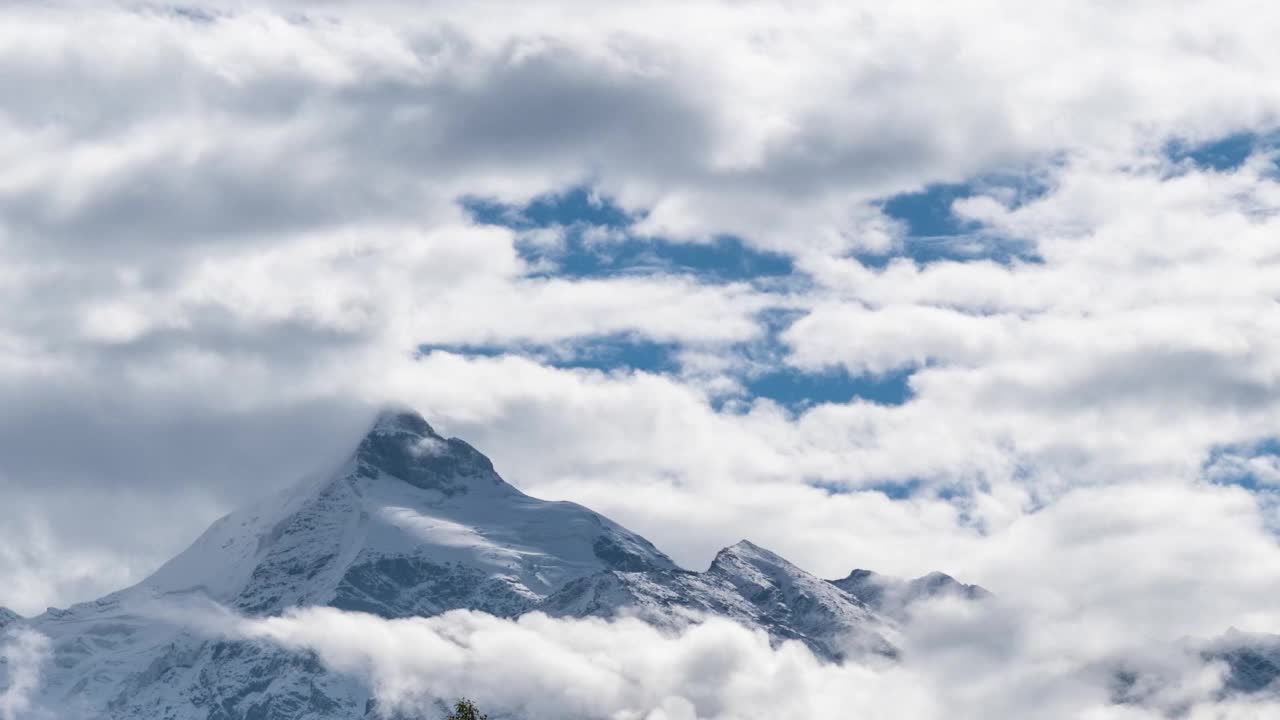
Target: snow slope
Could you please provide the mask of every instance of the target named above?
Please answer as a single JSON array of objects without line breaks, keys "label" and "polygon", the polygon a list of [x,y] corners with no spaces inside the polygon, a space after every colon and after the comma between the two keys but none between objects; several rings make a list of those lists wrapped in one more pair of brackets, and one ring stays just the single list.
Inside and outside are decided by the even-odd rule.
[{"label": "snow slope", "polygon": [[369,690],[352,678],[327,671],[313,657],[257,643],[222,639],[190,626],[191,607],[206,613],[218,606],[249,616],[271,616],[297,606],[324,605],[392,618],[427,615],[464,607],[510,618],[532,610],[572,617],[634,615],[673,629],[712,614],[768,632],[775,640],[800,640],[826,659],[895,657],[899,614],[885,609],[946,591],[979,592],[939,574],[906,583],[858,573],[834,582],[818,578],[746,540],[720,552],[705,573],[681,569],[646,540],[581,505],[530,498],[499,477],[489,460],[462,440],[440,436],[417,413],[397,410],[384,412],[337,471],[304,480],[262,502],[219,519],[187,549],[138,585],[93,601],[25,620],[0,611],[0,625],[26,624],[52,640],[52,658],[37,700],[53,717],[95,720],[344,720],[377,715]]},{"label": "snow slope", "polygon": [[821,656],[834,660],[870,653],[894,657],[896,628],[892,622],[879,616],[863,602],[830,583],[808,573],[775,554],[745,540],[721,551],[704,574],[680,570],[633,572],[608,571],[571,582],[544,602],[540,608],[552,616],[597,616],[636,615],[664,627],[679,627],[707,615],[723,617],[768,631],[773,638],[802,641]]},{"label": "snow slope", "polygon": [[137,586],[66,610],[50,610],[29,623],[54,641],[54,669],[41,691],[44,702],[71,717],[132,719],[349,718],[365,715],[368,691],[324,671],[312,660],[251,644],[209,640],[163,619],[163,609],[187,603],[218,603],[250,615],[271,615],[298,605],[328,605],[396,618],[468,607],[510,617],[535,608],[543,598],[573,579],[609,570],[675,570],[673,562],[644,539],[578,504],[532,499],[501,479],[486,458],[461,440],[442,438],[417,414],[399,411],[383,413],[346,463],[329,477],[310,478],[261,504],[221,518],[190,547]]}]

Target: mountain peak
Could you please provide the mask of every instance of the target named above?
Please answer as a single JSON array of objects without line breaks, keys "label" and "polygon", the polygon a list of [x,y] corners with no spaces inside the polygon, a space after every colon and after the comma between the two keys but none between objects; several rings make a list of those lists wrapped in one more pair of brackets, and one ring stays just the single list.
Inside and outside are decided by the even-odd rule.
[{"label": "mountain peak", "polygon": [[448,496],[464,493],[478,485],[482,487],[502,487],[507,485],[497,476],[490,460],[465,442],[456,438],[445,438],[438,434],[420,414],[410,408],[393,407],[381,410],[369,431],[356,449],[355,456],[358,475],[374,479],[382,475],[392,476],[419,488],[440,491]]},{"label": "mountain peak", "polygon": [[763,574],[768,576],[801,574],[805,572],[789,561],[773,552],[744,539],[719,551],[711,563],[709,572],[734,576]]},{"label": "mountain peak", "polygon": [[439,437],[421,414],[407,406],[386,406],[379,412],[368,434],[388,435],[405,434],[420,436],[432,436]]},{"label": "mountain peak", "polygon": [[910,580],[885,575],[862,569],[855,569],[847,577],[830,582],[883,614],[899,618],[904,617],[909,605],[918,601],[946,596],[953,596],[971,600],[981,600],[991,594],[980,586],[965,584],[944,573],[935,571]]},{"label": "mountain peak", "polygon": [[724,548],[717,553],[717,559],[723,556],[728,557],[758,558],[772,560],[780,560],[781,557],[770,551],[746,539],[742,539],[732,545]]}]

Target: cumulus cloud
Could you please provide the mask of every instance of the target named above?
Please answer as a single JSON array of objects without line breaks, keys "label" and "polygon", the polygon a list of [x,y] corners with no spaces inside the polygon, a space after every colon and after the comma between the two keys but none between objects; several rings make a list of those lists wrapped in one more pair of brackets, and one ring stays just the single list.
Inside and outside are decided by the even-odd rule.
[{"label": "cumulus cloud", "polygon": [[[537,494],[580,501],[618,517],[691,567],[746,534],[827,575],[857,563],[909,575],[940,568],[1004,591],[1042,573],[1033,557],[1075,554],[1076,535],[1036,530],[1032,517],[1087,520],[1108,507],[1161,508],[1158,522],[1175,527],[1207,504],[1221,517],[1252,517],[1247,494],[1218,495],[1197,485],[1209,451],[1276,434],[1280,380],[1275,156],[1263,146],[1238,167],[1211,171],[1167,156],[1166,144],[1272,130],[1280,107],[1270,5],[1243,1],[1171,11],[1161,3],[803,4],[742,7],[710,2],[632,9],[569,2],[542,8],[329,3],[319,10],[213,1],[181,12],[131,5],[5,6],[0,16],[0,276],[0,492],[0,547],[1,602],[32,612],[114,590],[163,561],[230,505],[329,464],[358,434],[374,403],[406,402],[491,455],[510,480]],[[590,278],[562,276],[522,254],[520,231],[476,224],[459,202],[476,196],[512,204],[586,184],[637,220],[618,235],[695,243],[726,235],[787,255],[799,276],[779,286],[658,271]],[[884,214],[884,196],[1012,169],[1035,177],[1037,194],[984,189],[950,207],[981,233],[1027,246],[1024,259],[921,262],[880,256],[902,248],[907,229]],[[743,367],[792,372],[913,373],[906,404],[824,403],[798,412],[741,392]],[[568,369],[514,354],[480,357],[421,346],[562,346],[613,334],[674,345],[687,365],[667,373]],[[1203,616],[1227,626],[1265,604],[1250,578],[1182,562],[1162,566],[1179,593],[1210,576],[1232,611]],[[1119,568],[1093,567],[1042,581],[1060,602]],[[1186,536],[1152,529],[1140,557],[1197,555]],[[1261,531],[1212,552],[1270,564]],[[781,308],[800,318],[773,337],[764,315]],[[1193,591],[1175,617],[1216,602]],[[1237,461],[1263,479],[1273,469],[1257,457]],[[878,491],[897,483],[919,488],[906,500]],[[1129,595],[1089,596],[1091,612]]]}]

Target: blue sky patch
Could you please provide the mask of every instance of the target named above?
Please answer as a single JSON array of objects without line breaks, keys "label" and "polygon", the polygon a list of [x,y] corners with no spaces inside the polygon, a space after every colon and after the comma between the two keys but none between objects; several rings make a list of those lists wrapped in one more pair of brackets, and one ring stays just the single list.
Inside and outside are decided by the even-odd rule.
[{"label": "blue sky patch", "polygon": [[784,256],[756,251],[747,247],[738,238],[722,237],[709,244],[673,243],[658,239],[645,239],[628,236],[620,239],[593,242],[585,238],[584,228],[570,227],[566,231],[563,245],[549,247],[530,243],[520,243],[517,248],[526,261],[551,268],[534,275],[583,278],[616,276],[630,274],[690,274],[710,282],[731,282],[782,278],[793,274],[792,262]]},{"label": "blue sky patch", "polygon": [[621,368],[654,373],[667,372],[677,369],[678,364],[674,356],[679,347],[674,343],[660,342],[641,337],[623,335],[595,338],[575,343],[572,356],[564,358],[549,358],[549,364],[558,367],[576,367],[608,371]]},{"label": "blue sky patch", "polygon": [[678,344],[657,341],[633,334],[614,334],[555,344],[526,344],[511,346],[464,344],[426,344],[418,346],[419,353],[426,354],[438,350],[455,354],[479,357],[496,357],[509,354],[528,357],[550,366],[560,368],[580,368],[606,371],[627,370],[660,373],[678,370],[676,356]]},{"label": "blue sky patch", "polygon": [[1166,155],[1175,162],[1188,161],[1200,169],[1221,172],[1234,171],[1242,165],[1259,145],[1261,139],[1257,134],[1250,132],[1238,132],[1206,142],[1191,145],[1182,141],[1171,141],[1166,148]]},{"label": "blue sky patch", "polygon": [[785,278],[794,274],[793,262],[787,256],[753,249],[736,237],[722,236],[709,242],[679,243],[659,238],[634,236],[626,230],[644,215],[629,214],[607,198],[594,195],[586,188],[576,188],[559,194],[541,197],[522,207],[476,198],[463,199],[462,205],[478,223],[499,225],[518,230],[561,228],[564,240],[559,243],[519,241],[516,249],[526,261],[538,268],[532,275],[581,278],[608,277],[630,274],[691,274],[711,283]]},{"label": "blue sky patch", "polygon": [[878,483],[871,486],[867,489],[874,491],[879,492],[892,499],[899,500],[910,498],[920,492],[923,483],[918,477],[901,481],[890,481]]},{"label": "blue sky patch", "polygon": [[[725,236],[707,243],[681,243],[629,234],[628,229],[644,216],[640,213],[630,213],[586,188],[575,188],[562,193],[540,197],[521,207],[480,198],[466,198],[461,203],[477,223],[499,225],[517,230],[554,228],[563,233],[558,242],[520,241],[516,248],[535,269],[531,276],[581,279],[635,274],[688,274],[703,282],[805,282],[787,256],[752,249],[738,238]],[[803,312],[778,308],[758,315],[765,328],[764,337],[724,348],[724,353],[742,360],[738,377],[743,394],[712,399],[717,410],[742,400],[769,399],[796,413],[822,403],[846,403],[856,399],[887,405],[899,405],[909,401],[911,368],[883,375],[854,375],[842,368],[810,373],[785,365],[786,348],[779,336]],[[474,356],[520,355],[558,368],[584,368],[605,371],[680,372],[679,346],[628,332],[545,345],[514,344],[503,347],[479,345],[423,345],[420,352],[439,350]],[[950,200],[974,191],[974,185],[934,186],[924,193],[889,200],[892,210],[915,219],[913,227],[922,232],[958,232],[964,229],[948,217]],[[943,256],[935,247],[920,249],[919,257]]]},{"label": "blue sky patch", "polygon": [[951,211],[952,201],[975,194],[976,186],[966,183],[953,184],[940,183],[929,186],[923,191],[892,196],[883,202],[882,209],[885,214],[906,224],[909,237],[953,236],[974,228],[971,224],[966,224]]},{"label": "blue sky patch", "polygon": [[975,523],[966,508],[974,496],[976,488],[962,484],[929,482],[917,476],[891,480],[885,480],[864,486],[852,486],[820,478],[810,478],[805,480],[805,484],[823,490],[831,495],[870,492],[879,493],[892,500],[904,500],[916,497],[927,496],[955,504],[960,512],[958,518],[963,525],[980,529],[979,524]]},{"label": "blue sky patch", "polygon": [[909,379],[914,370],[902,370],[883,375],[853,375],[842,369],[816,373],[803,372],[789,367],[782,367],[768,373],[744,380],[744,386],[750,396],[770,399],[793,410],[824,403],[845,403],[858,399],[885,405],[902,405],[911,398]]},{"label": "blue sky patch", "polygon": [[907,257],[921,265],[939,262],[967,262],[983,260],[992,261],[1006,266],[1016,262],[1039,263],[1043,260],[1037,255],[1033,244],[1025,241],[976,233],[967,235],[929,237],[925,238],[904,237],[901,252],[880,255],[863,253],[854,254],[854,258],[867,267],[883,268],[896,258]]},{"label": "blue sky patch", "polygon": [[[793,412],[801,412],[816,405],[827,403],[841,404],[859,400],[885,405],[900,405],[909,401],[912,395],[909,383],[914,367],[880,375],[865,374],[855,375],[842,368],[809,373],[783,364],[784,349],[780,344],[774,331],[765,340],[733,345],[724,349],[724,353],[754,360],[752,367],[771,366],[766,372],[751,371],[738,377],[744,394],[713,397],[712,406],[720,411],[735,400],[769,399]],[[635,371],[659,374],[680,372],[680,344],[655,340],[634,334],[623,333],[552,344],[519,344],[507,346],[476,344],[422,344],[417,351],[423,355],[439,351],[474,357],[494,357],[513,355],[529,358],[552,367],[592,369],[604,372]]]},{"label": "blue sky patch", "polygon": [[813,371],[806,371],[784,364],[788,349],[780,336],[793,322],[804,315],[802,310],[777,308],[758,313],[757,318],[765,327],[764,338],[735,346],[731,351],[749,360],[755,368],[768,367],[767,371],[754,370],[740,379],[748,399],[767,398],[794,412],[800,412],[812,406],[827,403],[843,404],[859,399],[883,405],[902,405],[911,399],[909,380],[916,368],[906,368],[880,375],[866,374],[852,374],[842,367]]},{"label": "blue sky patch", "polygon": [[[471,357],[496,357],[507,355],[527,357],[553,367],[590,369],[604,371],[637,371],[657,374],[679,372],[679,344],[657,341],[632,334],[617,334],[552,345],[532,344],[505,346],[474,344],[424,344],[417,347],[420,354],[442,351]],[[909,379],[913,370],[902,370],[883,375],[853,375],[842,369],[819,372],[806,372],[782,365],[767,372],[742,378],[741,383],[748,400],[767,398],[795,412],[823,403],[845,403],[858,399],[885,405],[901,405],[911,398]],[[746,354],[744,346],[734,346],[724,352]],[[729,398],[716,398],[715,406],[720,409]]]},{"label": "blue sky patch", "polygon": [[994,260],[1006,265],[1017,260],[1028,262],[1039,261],[1032,245],[1026,241],[997,236],[984,230],[979,224],[963,219],[952,211],[952,204],[957,200],[977,195],[993,195],[1008,206],[1016,208],[1045,194],[1049,187],[1042,179],[1031,174],[1000,173],[984,175],[962,183],[935,183],[920,191],[891,196],[882,201],[880,206],[885,215],[901,222],[907,231],[897,252],[886,254],[863,253],[854,256],[863,264],[872,267],[884,267],[895,257],[908,257],[921,264],[942,261]]},{"label": "blue sky patch", "polygon": [[1219,446],[1211,450],[1202,467],[1202,473],[1207,480],[1216,484],[1239,486],[1252,491],[1279,492],[1280,488],[1277,476],[1268,477],[1263,475],[1269,466],[1276,475],[1280,477],[1280,437],[1272,437],[1257,442]]},{"label": "blue sky patch", "polygon": [[642,215],[631,215],[619,207],[608,198],[592,194],[587,188],[577,187],[558,194],[541,196],[522,206],[511,205],[479,197],[462,198],[461,203],[477,223],[502,226],[517,229],[527,229],[560,225],[584,224],[613,228],[624,228],[641,219]]}]

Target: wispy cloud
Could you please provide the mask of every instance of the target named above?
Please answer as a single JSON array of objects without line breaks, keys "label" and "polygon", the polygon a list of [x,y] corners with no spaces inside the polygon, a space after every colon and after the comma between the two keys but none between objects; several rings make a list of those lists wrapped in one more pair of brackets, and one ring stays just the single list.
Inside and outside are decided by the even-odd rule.
[{"label": "wispy cloud", "polygon": [[0,669],[5,681],[0,687],[0,720],[24,720],[32,717],[34,696],[39,687],[45,664],[49,658],[51,646],[48,638],[36,631],[25,628],[15,628],[0,636]]}]

